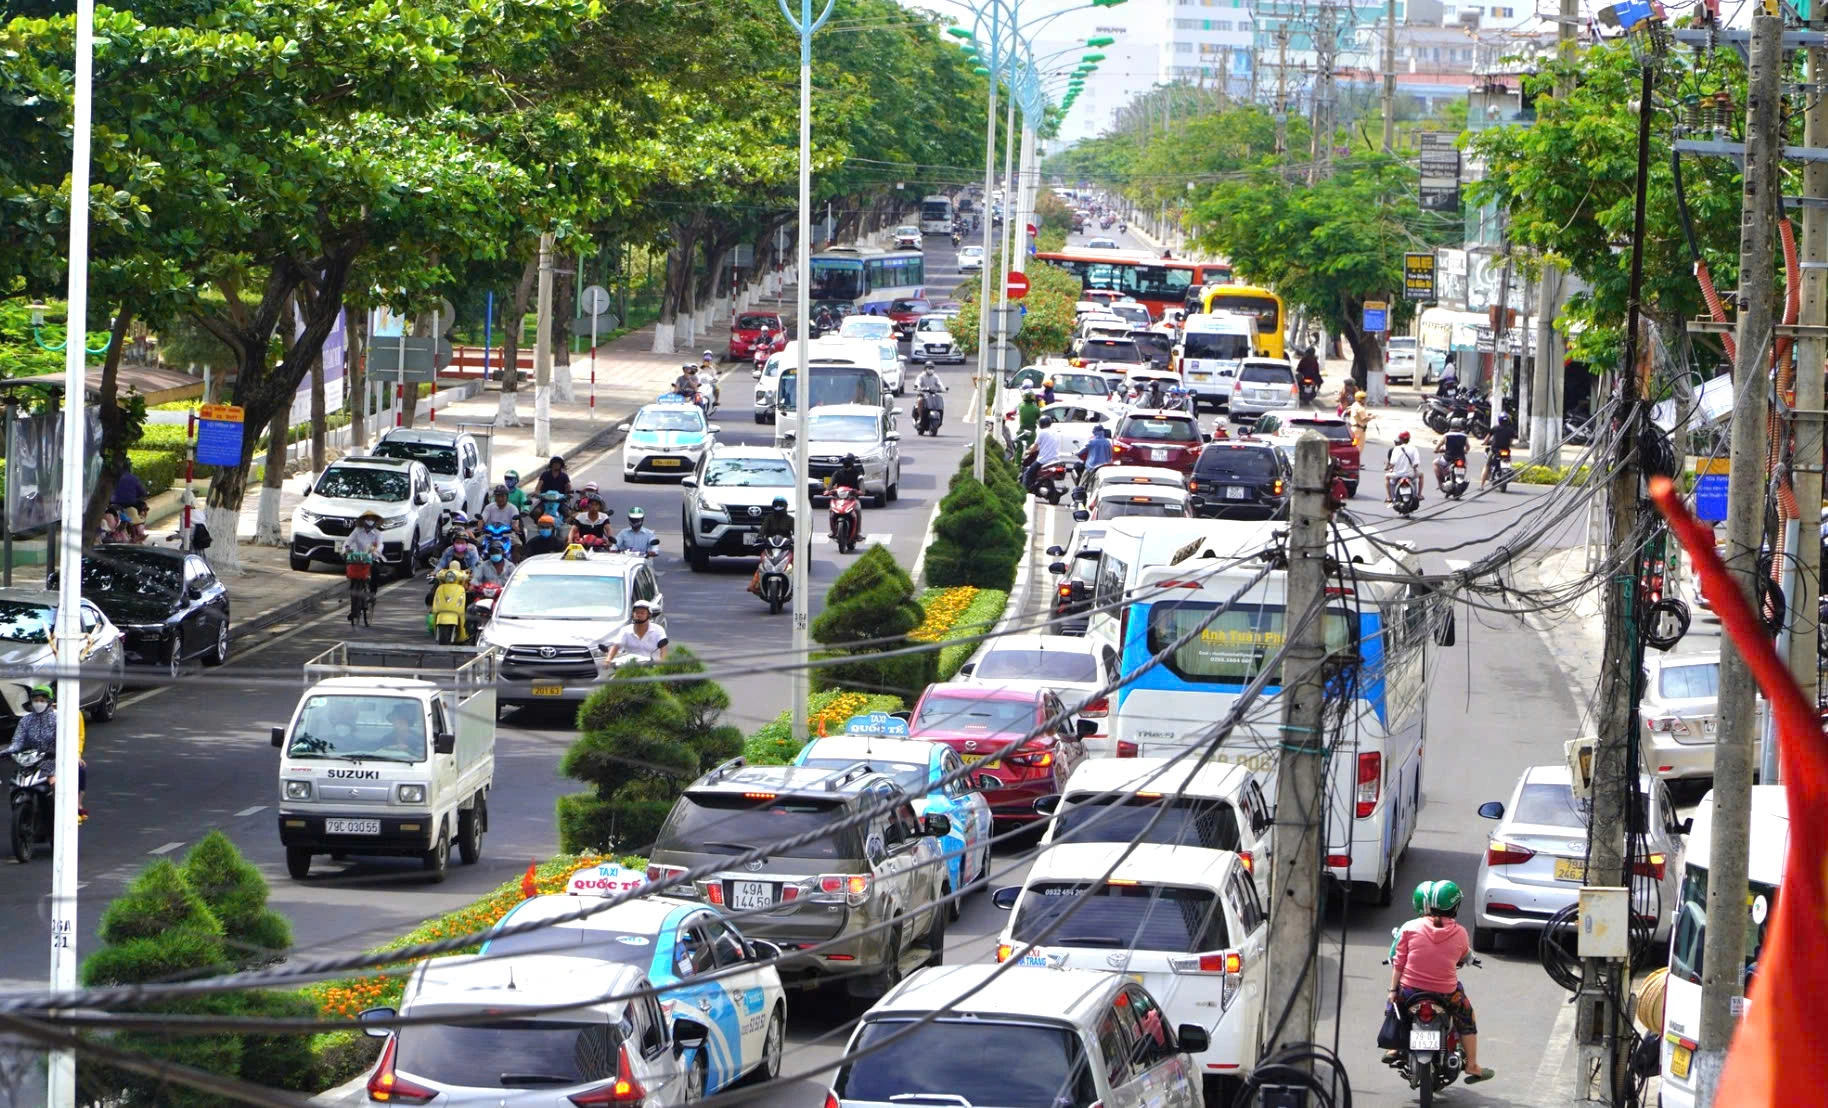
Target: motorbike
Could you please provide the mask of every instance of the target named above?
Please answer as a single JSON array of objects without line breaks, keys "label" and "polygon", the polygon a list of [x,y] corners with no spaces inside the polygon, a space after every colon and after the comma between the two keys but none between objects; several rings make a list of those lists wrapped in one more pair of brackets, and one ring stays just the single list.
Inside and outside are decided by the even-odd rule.
[{"label": "motorbike", "polygon": [[1422,410],[1422,419],[1428,428],[1439,434],[1444,434],[1448,432],[1452,418],[1455,413],[1454,396],[1435,395],[1427,398]]},{"label": "motorbike", "polygon": [[1461,498],[1469,487],[1466,462],[1464,458],[1457,458],[1450,463],[1443,491],[1447,498],[1457,500]]},{"label": "motorbike", "polygon": [[1080,465],[1076,460],[1057,459],[1036,468],[1028,490],[1035,495],[1047,499],[1050,504],[1057,505],[1061,499],[1078,481]]},{"label": "motorbike", "polygon": [[1491,460],[1491,478],[1493,486],[1500,492],[1508,492],[1508,485],[1514,474],[1510,449],[1506,447],[1493,450]]},{"label": "motorbike", "polygon": [[771,614],[779,614],[792,597],[791,571],[792,553],[792,540],[786,536],[772,535],[764,540],[760,561],[759,596],[768,603]]},{"label": "motorbike", "polygon": [[469,636],[466,622],[469,594],[469,573],[453,565],[434,573],[436,583],[428,616],[428,630],[439,645],[453,645],[469,641]]},{"label": "motorbike", "polygon": [[[1421,1108],[1431,1108],[1435,1093],[1453,1084],[1464,1072],[1465,1060],[1464,1047],[1454,1026],[1444,996],[1428,993],[1417,993],[1407,1003],[1404,1010],[1408,1047],[1388,1061],[1418,1094]],[[1482,966],[1480,959],[1474,958],[1469,961],[1472,966]]]},{"label": "motorbike", "polygon": [[656,535],[649,539],[645,550],[622,550],[618,547],[619,552],[632,554],[638,553],[650,559],[658,557],[660,542],[660,538]]},{"label": "motorbike", "polygon": [[943,393],[937,389],[928,389],[921,392],[915,407],[915,427],[918,434],[936,436],[943,420],[944,410]]},{"label": "motorbike", "polygon": [[1407,517],[1417,509],[1421,503],[1419,484],[1415,478],[1405,476],[1396,479],[1392,500],[1392,506],[1399,515]]},{"label": "motorbike", "polygon": [[854,552],[859,540],[862,523],[861,503],[856,490],[847,485],[831,489],[828,510],[832,532],[840,553],[847,554]]},{"label": "motorbike", "polygon": [[504,523],[487,524],[483,529],[483,552],[486,557],[491,549],[498,548],[506,553],[510,553],[519,540],[512,527]]},{"label": "motorbike", "polygon": [[1300,406],[1305,407],[1312,405],[1320,392],[1321,382],[1319,378],[1303,378],[1298,385]]},{"label": "motorbike", "polygon": [[489,621],[503,586],[497,581],[472,586],[469,590],[468,618],[471,626],[478,628]]},{"label": "motorbike", "polygon": [[32,859],[38,844],[51,840],[54,797],[45,752],[38,750],[25,750],[13,756],[17,770],[13,779],[11,795],[11,844],[14,857],[20,864],[28,864]]}]

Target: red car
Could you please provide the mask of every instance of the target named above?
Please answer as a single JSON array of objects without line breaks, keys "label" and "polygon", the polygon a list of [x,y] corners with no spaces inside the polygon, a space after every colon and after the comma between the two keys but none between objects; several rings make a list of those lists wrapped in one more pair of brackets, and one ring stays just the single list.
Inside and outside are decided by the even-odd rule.
[{"label": "red car", "polygon": [[892,322],[897,337],[905,340],[910,339],[917,321],[923,316],[931,313],[932,309],[930,301],[923,299],[896,299],[891,302],[887,315]]},{"label": "red car", "polygon": [[[1060,793],[1072,772],[1086,758],[1082,739],[1096,733],[1096,722],[1089,719],[1074,720],[1065,716],[1060,698],[1051,691],[1026,688],[1003,688],[993,684],[942,684],[929,685],[912,714],[910,736],[949,745],[963,760],[996,777],[1002,786],[986,794],[994,821],[1007,825],[1042,819],[1034,808],[1035,799]],[[989,759],[989,755],[1054,719],[1062,720],[998,759]]]},{"label": "red car", "polygon": [[1171,469],[1190,474],[1206,441],[1196,418],[1182,410],[1131,411],[1120,421],[1114,433],[1113,454],[1115,464],[1155,466]]},{"label": "red car", "polygon": [[748,312],[737,316],[728,345],[728,358],[732,360],[751,359],[763,331],[767,331],[770,338],[768,349],[770,353],[786,349],[787,337],[782,317],[776,312]]}]

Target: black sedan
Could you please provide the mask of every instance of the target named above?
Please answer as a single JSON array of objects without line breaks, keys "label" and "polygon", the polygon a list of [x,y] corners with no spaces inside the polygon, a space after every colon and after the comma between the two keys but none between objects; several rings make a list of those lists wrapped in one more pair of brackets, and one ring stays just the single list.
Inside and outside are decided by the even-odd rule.
[{"label": "black sedan", "polygon": [[222,665],[228,657],[230,633],[230,602],[227,590],[204,559],[197,554],[166,548],[120,544],[103,544],[84,557],[83,595],[102,610],[123,634],[126,659],[130,664],[160,666],[175,678],[185,661],[200,656],[205,665]]}]

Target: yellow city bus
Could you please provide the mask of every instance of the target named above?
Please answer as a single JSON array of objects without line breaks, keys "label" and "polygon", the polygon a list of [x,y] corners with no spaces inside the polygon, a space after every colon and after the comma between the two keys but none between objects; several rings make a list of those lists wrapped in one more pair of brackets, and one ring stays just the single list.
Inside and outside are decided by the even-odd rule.
[{"label": "yellow city bus", "polygon": [[1254,315],[1257,321],[1258,345],[1264,356],[1280,359],[1286,357],[1284,332],[1286,321],[1283,301],[1277,294],[1265,288],[1246,285],[1221,285],[1209,289],[1204,296],[1203,307],[1205,312],[1230,311]]}]

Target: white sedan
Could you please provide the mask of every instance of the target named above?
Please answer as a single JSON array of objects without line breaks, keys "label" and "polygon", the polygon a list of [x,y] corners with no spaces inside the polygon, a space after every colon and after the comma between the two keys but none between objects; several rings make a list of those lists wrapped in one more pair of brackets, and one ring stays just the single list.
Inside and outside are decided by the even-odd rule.
[{"label": "white sedan", "polygon": [[957,341],[950,332],[948,325],[951,317],[943,314],[931,314],[922,317],[917,321],[911,342],[909,360],[916,363],[927,361],[962,364],[967,360]]},{"label": "white sedan", "polygon": [[963,246],[958,253],[958,265],[961,272],[982,272],[984,255],[983,246]]},{"label": "white sedan", "polygon": [[1076,453],[1093,437],[1093,427],[1101,425],[1114,432],[1119,410],[1115,405],[1096,402],[1083,398],[1073,398],[1041,408],[1041,417],[1054,419],[1054,429],[1059,432],[1071,452]]},{"label": "white sedan", "polygon": [[625,435],[623,468],[625,479],[633,480],[648,476],[681,478],[693,472],[712,439],[721,430],[717,424],[707,422],[701,409],[690,402],[673,399],[643,406],[631,422],[618,426]]}]

